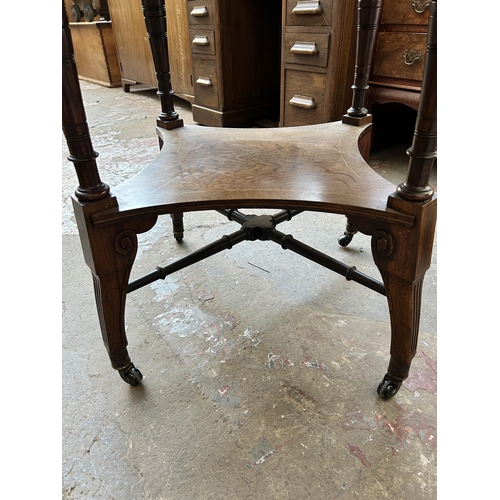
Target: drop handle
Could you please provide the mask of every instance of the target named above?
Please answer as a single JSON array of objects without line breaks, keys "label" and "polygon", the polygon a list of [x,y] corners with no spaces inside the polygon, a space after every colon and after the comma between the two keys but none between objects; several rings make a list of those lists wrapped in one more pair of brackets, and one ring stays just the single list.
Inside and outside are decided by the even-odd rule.
[{"label": "drop handle", "polygon": [[412,1],[411,5],[416,13],[418,14],[422,14],[429,7],[431,2],[429,0],[424,2],[418,1],[419,0],[416,0]]},{"label": "drop handle", "polygon": [[197,7],[194,7],[191,12],[191,16],[196,17],[207,17],[208,15],[208,11],[206,7],[207,6],[201,6]]},{"label": "drop handle", "polygon": [[321,14],[323,10],[319,0],[315,1],[307,0],[299,0],[295,6],[292,11],[293,14],[302,15],[310,15]]},{"label": "drop handle", "polygon": [[210,78],[206,77],[199,77],[196,81],[197,84],[207,87],[209,87],[213,86],[212,80]]},{"label": "drop handle", "polygon": [[193,45],[202,46],[207,46],[210,44],[207,36],[198,35],[193,39],[192,43]]},{"label": "drop handle", "polygon": [[420,51],[416,51],[412,49],[410,50],[406,49],[403,53],[402,56],[405,64],[409,66],[410,66],[422,60],[422,52]]},{"label": "drop handle", "polygon": [[318,54],[319,51],[315,42],[302,42],[296,41],[290,50],[294,54],[309,55],[313,55]]},{"label": "drop handle", "polygon": [[315,109],[316,105],[314,101],[314,98],[305,96],[298,95],[294,95],[290,101],[289,100],[289,104],[290,104],[297,107],[308,109]]}]

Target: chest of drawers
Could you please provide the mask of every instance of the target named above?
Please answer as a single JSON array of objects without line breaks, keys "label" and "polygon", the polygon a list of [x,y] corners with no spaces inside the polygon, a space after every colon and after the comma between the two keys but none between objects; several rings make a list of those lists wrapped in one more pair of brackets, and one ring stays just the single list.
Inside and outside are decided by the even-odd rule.
[{"label": "chest of drawers", "polygon": [[370,79],[370,91],[367,104],[369,108],[376,102],[383,104],[389,102],[398,102],[409,106],[414,109],[418,108],[424,65],[426,48],[430,0],[384,0],[381,21],[378,34]]},{"label": "chest of drawers", "polygon": [[189,29],[189,35],[192,63],[192,74],[194,90],[193,119],[202,124],[212,126],[235,126],[250,125],[256,119],[266,118],[278,120],[279,112],[280,68],[280,44],[281,0],[186,0]]},{"label": "chest of drawers", "polygon": [[306,125],[339,120],[351,105],[351,88],[355,54],[356,2],[345,0],[284,0],[282,20],[282,59],[280,121],[280,126]]}]

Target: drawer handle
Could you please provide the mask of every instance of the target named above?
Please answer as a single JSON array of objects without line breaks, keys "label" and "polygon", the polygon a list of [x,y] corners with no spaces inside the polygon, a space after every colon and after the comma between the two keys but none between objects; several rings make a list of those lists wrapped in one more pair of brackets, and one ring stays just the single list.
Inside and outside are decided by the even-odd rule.
[{"label": "drawer handle", "polygon": [[294,95],[290,101],[289,102],[291,105],[302,108],[309,109],[315,109],[316,105],[314,101],[314,98],[303,96],[298,95]]},{"label": "drawer handle", "polygon": [[416,52],[414,49],[408,50],[406,49],[403,53],[402,55],[404,62],[406,65],[410,66],[417,62],[422,60],[422,52],[420,51]]},{"label": "drawer handle", "polygon": [[303,0],[299,0],[295,6],[292,11],[293,14],[302,15],[313,15],[322,13],[322,8],[319,0],[317,1]]},{"label": "drawer handle", "polygon": [[295,42],[291,49],[290,49],[293,54],[312,55],[318,54],[319,51],[315,42],[297,42],[299,41]]},{"label": "drawer handle", "polygon": [[209,40],[207,36],[198,35],[193,39],[192,43],[193,45],[202,46],[206,46],[210,45]]},{"label": "drawer handle", "polygon": [[430,6],[430,0],[423,2],[416,0],[414,0],[411,5],[416,13],[421,14]]},{"label": "drawer handle", "polygon": [[194,17],[206,17],[209,15],[208,12],[207,8],[204,6],[200,6],[198,7],[194,7],[191,12],[191,15]]},{"label": "drawer handle", "polygon": [[206,77],[199,77],[196,81],[197,84],[207,87],[209,87],[213,86],[212,80],[210,78]]}]

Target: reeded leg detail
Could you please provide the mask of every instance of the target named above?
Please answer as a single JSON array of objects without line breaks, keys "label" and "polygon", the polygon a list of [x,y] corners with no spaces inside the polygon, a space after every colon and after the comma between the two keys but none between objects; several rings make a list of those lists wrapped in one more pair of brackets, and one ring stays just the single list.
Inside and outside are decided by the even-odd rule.
[{"label": "reeded leg detail", "polygon": [[391,337],[390,360],[387,373],[377,390],[378,394],[385,399],[393,397],[399,389],[402,383],[408,376],[411,364],[416,352],[418,339],[420,317],[423,276],[415,282],[407,282],[386,272],[382,272],[386,289],[391,322]]},{"label": "reeded leg detail", "polygon": [[120,370],[124,369],[130,365],[131,361],[127,349],[127,340],[125,332],[125,307],[128,279],[132,265],[134,259],[131,259],[130,264],[121,269],[117,269],[113,271],[100,275],[93,273],[94,288],[96,303],[103,341],[107,350],[113,368]]}]

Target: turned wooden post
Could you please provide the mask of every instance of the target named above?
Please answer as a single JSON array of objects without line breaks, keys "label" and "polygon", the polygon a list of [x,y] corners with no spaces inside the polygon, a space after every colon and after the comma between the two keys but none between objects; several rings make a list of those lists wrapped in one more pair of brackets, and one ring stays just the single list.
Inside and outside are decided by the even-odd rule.
[{"label": "turned wooden post", "polygon": [[109,187],[101,181],[95,159],[99,155],[94,150],[92,145],[80,88],[72,41],[64,2],[62,2],[62,126],[70,154],[68,160],[73,162],[79,182],[75,195],[80,201],[93,201],[105,198],[109,195]]},{"label": "turned wooden post", "polygon": [[375,47],[375,43],[382,10],[383,0],[358,0],[358,38],[356,50],[356,59],[353,89],[352,107],[348,109],[347,113],[343,118],[343,122],[355,125],[360,125],[371,122],[371,119],[365,106],[366,98],[366,94],[369,88],[368,83],[373,55]]},{"label": "turned wooden post", "polygon": [[437,80],[437,1],[433,0],[430,5],[429,28],[423,82],[412,146],[406,151],[410,158],[406,181],[400,184],[397,189],[397,193],[403,198],[412,201],[424,201],[430,199],[435,191],[429,185],[430,174],[437,155],[437,98],[436,94]]},{"label": "turned wooden post", "polygon": [[165,4],[164,0],[142,0],[143,11],[154,63],[158,85],[158,90],[157,95],[159,96],[161,105],[161,112],[157,121],[157,126],[168,129],[171,129],[183,126],[183,121],[175,110],[173,102],[173,92],[171,84],[166,23],[166,17]]}]

